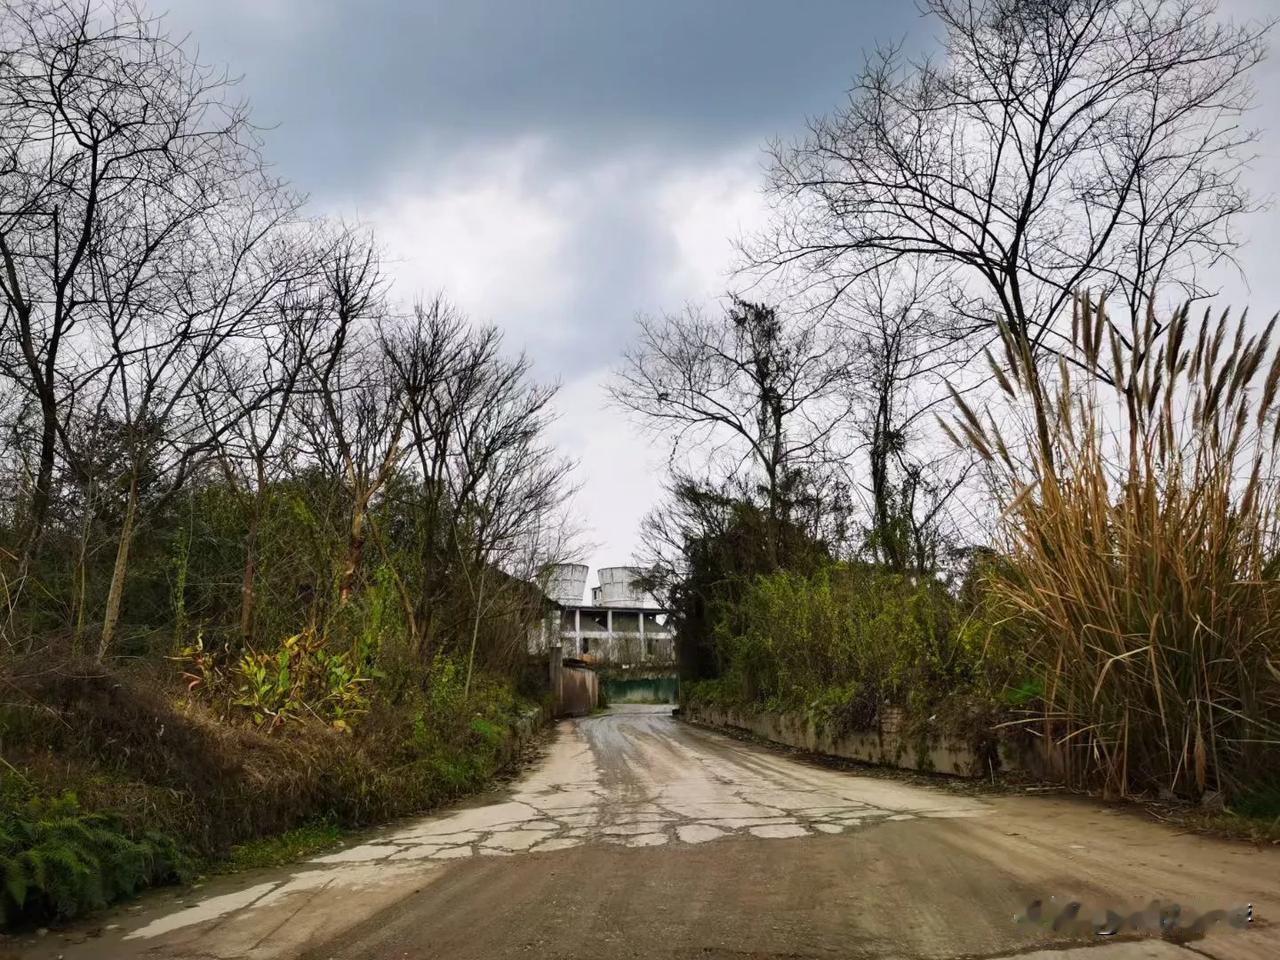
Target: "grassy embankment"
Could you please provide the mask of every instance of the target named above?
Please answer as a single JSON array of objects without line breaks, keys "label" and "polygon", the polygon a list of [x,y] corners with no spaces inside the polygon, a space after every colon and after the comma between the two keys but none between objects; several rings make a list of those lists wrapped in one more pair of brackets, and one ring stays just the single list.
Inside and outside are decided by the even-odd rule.
[{"label": "grassy embankment", "polygon": [[5,762],[0,799],[0,901],[6,925],[16,926],[69,918],[106,905],[150,885],[185,880],[198,872],[272,865],[299,859],[335,843],[343,831],[422,811],[482,788],[511,758],[509,726],[531,706],[503,679],[483,678],[463,697],[463,673],[453,661],[440,658],[426,672],[421,695],[396,705],[370,696],[344,729],[335,729],[331,717],[295,717],[279,724],[256,724],[241,706],[222,713],[213,701],[153,669],[106,669],[92,662],[66,663],[54,669],[19,663],[6,679],[11,694],[1,716]]}]

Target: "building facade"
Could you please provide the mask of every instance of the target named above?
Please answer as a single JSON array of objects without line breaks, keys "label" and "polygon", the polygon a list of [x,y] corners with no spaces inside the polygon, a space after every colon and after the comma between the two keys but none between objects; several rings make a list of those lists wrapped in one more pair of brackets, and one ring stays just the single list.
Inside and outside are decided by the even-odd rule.
[{"label": "building facade", "polygon": [[633,567],[609,567],[598,570],[599,585],[591,588],[591,602],[584,602],[588,568],[584,565],[566,565],[552,567],[545,576],[548,612],[530,642],[531,652],[545,652],[558,642],[564,655],[611,666],[666,665],[675,663],[674,638],[669,625],[668,611],[642,587],[640,569]]}]

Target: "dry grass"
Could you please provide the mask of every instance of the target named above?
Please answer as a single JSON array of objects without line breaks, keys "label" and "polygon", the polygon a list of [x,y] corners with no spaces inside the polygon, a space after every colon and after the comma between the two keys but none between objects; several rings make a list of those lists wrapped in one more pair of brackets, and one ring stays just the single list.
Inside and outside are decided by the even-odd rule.
[{"label": "dry grass", "polygon": [[[188,851],[204,857],[222,857],[230,847],[318,822],[353,828],[420,811],[480,787],[506,762],[505,701],[495,706],[504,691],[480,690],[470,710],[430,716],[420,732],[414,709],[381,704],[366,717],[355,734],[339,733],[322,722],[294,723],[271,734],[248,723],[231,722],[188,694],[175,672],[140,664],[134,669],[109,668],[87,660],[50,663],[9,663],[0,673],[0,757],[50,794],[72,790],[88,810],[116,812],[130,830],[158,830],[176,839]],[[482,711],[491,719],[495,732],[487,738],[473,730]]]},{"label": "dry grass", "polygon": [[1046,738],[1059,773],[1069,782],[1120,796],[1154,792],[1195,797],[1219,791],[1228,798],[1257,788],[1280,770],[1280,591],[1277,528],[1280,506],[1275,474],[1280,426],[1280,355],[1272,340],[1275,319],[1257,334],[1225,315],[1194,322],[1185,308],[1162,326],[1151,314],[1123,332],[1111,324],[1103,305],[1080,299],[1074,309],[1071,351],[1053,367],[1033,358],[1031,344],[1010,330],[1002,331],[1003,357],[989,357],[998,382],[1025,418],[976,414],[959,396],[955,428],[988,461],[992,489],[1000,503],[1010,564],[997,566],[989,581],[1044,688],[1032,723]]}]

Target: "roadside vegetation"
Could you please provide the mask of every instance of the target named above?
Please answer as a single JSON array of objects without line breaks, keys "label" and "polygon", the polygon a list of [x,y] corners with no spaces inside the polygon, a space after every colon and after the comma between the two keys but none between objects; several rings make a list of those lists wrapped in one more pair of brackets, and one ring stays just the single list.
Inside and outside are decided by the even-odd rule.
[{"label": "roadside vegetation", "polygon": [[23,924],[67,917],[218,862],[260,864],[307,852],[342,830],[425,809],[481,787],[511,759],[511,724],[541,703],[542,686],[526,672],[526,628],[542,614],[535,574],[569,549],[562,514],[571,466],[546,440],[554,389],[533,379],[528,360],[440,298],[408,308],[391,297],[375,239],[360,227],[317,220],[259,156],[257,135],[228,78],[134,5],[21,0],[0,12],[0,640],[0,923]]},{"label": "roadside vegetation", "polygon": [[987,648],[988,634],[983,624],[937,580],[912,580],[866,564],[831,561],[809,577],[783,571],[758,576],[746,586],[741,599],[718,625],[717,647],[726,664],[722,677],[697,685],[695,697],[728,704],[752,702],[772,711],[803,710],[841,730],[863,729],[874,724],[880,705],[911,706],[913,715],[930,715],[944,699],[986,696],[1006,679],[985,674],[997,663]]},{"label": "roadside vegetation", "polygon": [[280,866],[296,862],[339,846],[343,838],[343,831],[332,823],[317,822],[292,829],[282,833],[251,841],[233,847],[224,862],[227,869],[233,871]]},{"label": "roadside vegetation", "polygon": [[614,400],[671,447],[669,500],[647,521],[653,581],[671,597],[686,700],[757,710],[797,711],[839,730],[874,730],[892,714],[909,737],[964,736],[985,756],[999,737],[1029,742],[1063,783],[1105,794],[1194,803],[1272,832],[1280,766],[1280,510],[1276,482],[1280,365],[1273,319],[1183,305],[1205,295],[1206,265],[1230,261],[1238,240],[1230,225],[1257,206],[1243,188],[1238,159],[1254,139],[1240,120],[1252,102],[1251,73],[1264,54],[1268,24],[1227,24],[1211,3],[1121,0],[1044,5],[931,1],[924,5],[945,38],[945,58],[913,64],[892,49],[871,57],[845,105],[811,123],[805,138],[771,146],[775,224],[747,242],[743,275],[768,303],[731,298],[726,309],[644,319],[615,383]]}]

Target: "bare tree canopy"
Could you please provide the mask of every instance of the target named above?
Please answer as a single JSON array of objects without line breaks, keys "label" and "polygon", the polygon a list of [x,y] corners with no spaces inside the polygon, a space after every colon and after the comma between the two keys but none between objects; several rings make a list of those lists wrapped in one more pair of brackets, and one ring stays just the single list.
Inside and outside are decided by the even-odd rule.
[{"label": "bare tree canopy", "polygon": [[253,130],[226,74],[199,64],[160,24],[131,3],[79,4],[61,0],[25,0],[7,5],[0,26],[0,299],[7,350],[0,351],[3,374],[17,382],[35,407],[38,444],[23,553],[28,560],[48,518],[59,435],[80,393],[97,393],[91,404],[112,393],[141,417],[166,417],[184,391],[156,390],[169,373],[188,384],[217,347],[237,333],[287,267],[263,251],[273,230],[290,217],[296,203],[263,171]]},{"label": "bare tree canopy", "polygon": [[[670,440],[673,461],[685,443],[701,443],[709,456],[726,458],[742,486],[758,485],[772,522],[783,519],[802,484],[822,481],[825,467],[840,457],[837,448],[848,400],[842,388],[846,374],[841,352],[820,321],[806,317],[785,317],[772,307],[736,299],[724,316],[712,317],[693,309],[657,320],[640,318],[638,341],[628,352],[609,389],[615,403],[639,416],[642,426]],[[768,537],[771,551],[776,550],[775,530]]]},{"label": "bare tree canopy", "polygon": [[[99,660],[113,656],[128,629],[137,568],[170,548],[179,493],[208,507],[242,525],[226,583],[236,583],[237,597],[215,616],[238,645],[362,616],[355,608],[370,589],[394,585],[409,647],[420,653],[432,638],[467,636],[469,666],[482,636],[510,658],[523,638],[512,611],[529,606],[529,590],[512,587],[570,549],[562,512],[572,467],[545,439],[555,387],[535,382],[527,357],[508,357],[495,328],[475,328],[440,300],[409,318],[390,299],[377,245],[366,230],[303,219],[300,198],[267,172],[249,116],[228,74],[199,62],[192,47],[131,1],[16,0],[0,12],[0,409],[4,417],[4,501],[0,547],[6,638],[30,647],[42,629],[65,630],[75,651],[93,634]],[[174,606],[180,636],[188,616],[184,574]],[[303,520],[287,539],[278,536],[282,517],[293,508]]]},{"label": "bare tree canopy", "polygon": [[1239,124],[1253,97],[1249,71],[1263,58],[1268,24],[1231,25],[1220,20],[1213,0],[926,0],[925,10],[942,29],[943,57],[911,63],[894,47],[869,59],[844,107],[811,123],[808,136],[794,144],[774,144],[771,183],[779,214],[776,228],[748,250],[757,267],[795,271],[802,286],[837,299],[850,283],[874,269],[909,258],[924,258],[955,267],[949,301],[956,312],[989,327],[996,317],[1043,349],[1058,351],[1066,336],[1056,323],[1073,292],[1085,286],[1108,294],[1140,321],[1154,288],[1203,295],[1205,268],[1231,258],[1237,244],[1232,221],[1253,206],[1240,175],[1257,135]]},{"label": "bare tree canopy", "polygon": [[850,349],[849,387],[854,403],[848,426],[866,451],[865,476],[859,485],[866,494],[868,521],[864,547],[869,556],[896,572],[932,573],[937,571],[943,541],[958,539],[944,534],[953,498],[969,474],[971,459],[933,434],[935,409],[951,399],[945,383],[962,373],[974,358],[974,346],[964,324],[956,325],[943,296],[950,272],[913,261],[873,271],[851,288],[835,311]]}]

